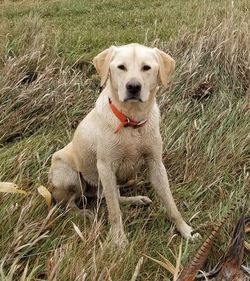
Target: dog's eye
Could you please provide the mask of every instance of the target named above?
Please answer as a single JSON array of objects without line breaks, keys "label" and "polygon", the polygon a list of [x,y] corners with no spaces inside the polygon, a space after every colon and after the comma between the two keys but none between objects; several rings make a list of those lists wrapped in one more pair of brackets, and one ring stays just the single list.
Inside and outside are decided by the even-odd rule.
[{"label": "dog's eye", "polygon": [[124,71],[126,71],[126,67],[123,65],[118,65],[118,68]]},{"label": "dog's eye", "polygon": [[142,68],[143,71],[147,71],[151,69],[151,67],[147,65],[144,65]]}]

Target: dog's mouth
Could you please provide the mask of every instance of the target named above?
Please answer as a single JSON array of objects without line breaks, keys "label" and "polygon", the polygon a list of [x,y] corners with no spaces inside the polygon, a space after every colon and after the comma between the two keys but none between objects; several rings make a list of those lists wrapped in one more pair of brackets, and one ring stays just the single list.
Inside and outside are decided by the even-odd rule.
[{"label": "dog's mouth", "polygon": [[141,98],[139,97],[126,97],[124,100],[124,102],[143,102]]}]

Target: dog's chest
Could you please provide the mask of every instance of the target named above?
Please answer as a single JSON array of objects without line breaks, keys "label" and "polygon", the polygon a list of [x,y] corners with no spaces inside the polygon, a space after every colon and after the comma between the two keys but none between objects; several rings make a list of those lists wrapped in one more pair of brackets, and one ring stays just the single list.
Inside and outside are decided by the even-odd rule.
[{"label": "dog's chest", "polygon": [[141,158],[142,158],[146,151],[146,143],[145,138],[141,133],[141,129],[124,128],[125,134],[122,135],[119,140],[117,147],[119,156],[123,159],[125,159],[131,161],[136,161]]},{"label": "dog's chest", "polygon": [[127,178],[131,176],[138,171],[144,162],[147,152],[146,144],[145,143],[142,137],[139,133],[140,132],[133,132],[132,130],[131,134],[127,134],[122,138],[120,139],[119,143],[116,148],[116,152],[115,163],[117,169],[117,173],[119,178]]}]

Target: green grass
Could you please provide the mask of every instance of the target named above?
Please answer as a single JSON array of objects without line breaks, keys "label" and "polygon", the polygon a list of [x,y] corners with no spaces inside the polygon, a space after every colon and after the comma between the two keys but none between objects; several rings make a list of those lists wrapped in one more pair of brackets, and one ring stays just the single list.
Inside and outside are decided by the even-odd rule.
[{"label": "green grass", "polygon": [[[110,1],[75,1],[64,0],[62,1],[46,1],[46,3],[39,1],[18,1],[14,4],[9,2],[7,5],[3,5],[2,14],[3,22],[8,25],[14,26],[19,25],[24,16],[37,15],[43,19],[44,23],[42,27],[44,30],[44,24],[49,30],[49,36],[56,54],[73,62],[81,56],[87,60],[91,60],[96,53],[101,50],[112,44],[122,44],[131,42],[135,42],[151,44],[155,40],[165,41],[171,38],[177,38],[180,29],[186,29],[195,30],[208,22],[220,21],[225,15],[230,7],[230,1],[199,1],[201,0],[189,1],[165,1],[153,0],[135,1],[131,0],[127,1],[116,0]],[[247,1],[235,4],[240,10],[244,11],[249,5]],[[14,43],[13,46],[15,52],[19,52]],[[10,39],[15,41],[15,39],[9,33]]]},{"label": "green grass", "polygon": [[[99,80],[90,62],[97,53],[113,44],[136,42],[158,47],[170,53],[177,62],[176,72],[169,90],[159,89],[158,100],[162,114],[161,130],[164,142],[164,163],[168,171],[171,187],[178,206],[186,219],[206,237],[234,203],[250,193],[250,95],[249,50],[250,42],[249,1],[231,1],[146,1],[96,1],[1,1],[0,39],[0,181],[13,181],[31,194],[27,196],[0,194],[0,214],[2,221],[0,228],[0,280],[107,280],[120,281],[131,280],[138,262],[139,273],[136,280],[172,280],[171,275],[156,263],[148,259],[144,255],[160,259],[159,253],[175,264],[179,251],[181,239],[167,219],[158,199],[151,188],[144,174],[140,175],[137,189],[123,192],[135,194],[149,194],[154,202],[152,206],[145,208],[122,207],[126,231],[129,235],[130,245],[122,252],[116,251],[107,239],[109,228],[104,201],[98,208],[96,221],[92,222],[54,210],[49,213],[36,188],[41,184],[46,185],[51,154],[61,148],[70,140],[77,124],[93,106],[98,96]],[[220,236],[215,242],[206,269],[215,264],[226,249],[232,229],[239,214],[238,207],[226,223]],[[201,243],[182,243],[182,266],[189,261]],[[37,79],[29,84],[20,82],[32,73],[37,75]],[[83,242],[74,229],[72,221],[79,227],[84,237]],[[92,202],[89,207],[93,209],[97,202]],[[246,253],[244,263],[250,262]]]}]

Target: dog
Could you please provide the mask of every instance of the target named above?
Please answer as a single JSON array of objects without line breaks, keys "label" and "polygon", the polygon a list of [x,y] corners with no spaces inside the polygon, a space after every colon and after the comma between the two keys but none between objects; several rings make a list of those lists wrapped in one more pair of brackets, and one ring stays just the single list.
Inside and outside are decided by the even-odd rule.
[{"label": "dog", "polygon": [[126,245],[128,241],[123,226],[120,204],[129,204],[146,205],[152,202],[147,196],[124,197],[119,194],[118,184],[123,184],[134,177],[144,162],[148,170],[150,181],[165,207],[169,218],[174,222],[181,235],[186,238],[192,238],[192,228],[184,220],[178,210],[169,187],[168,177],[162,159],[162,141],[159,126],[160,114],[156,99],[159,81],[166,87],[175,68],[175,61],[167,54],[157,48],[151,48],[135,43],[121,46],[113,46],[103,51],[94,58],[93,63],[101,79],[102,90],[94,108],[81,122],[78,126],[71,142],[52,156],[52,162],[49,174],[52,195],[56,202],[64,204],[75,210],[79,210],[75,202],[84,196],[95,196],[100,197],[104,194],[108,210],[111,227],[110,232],[113,242],[120,246]]}]

